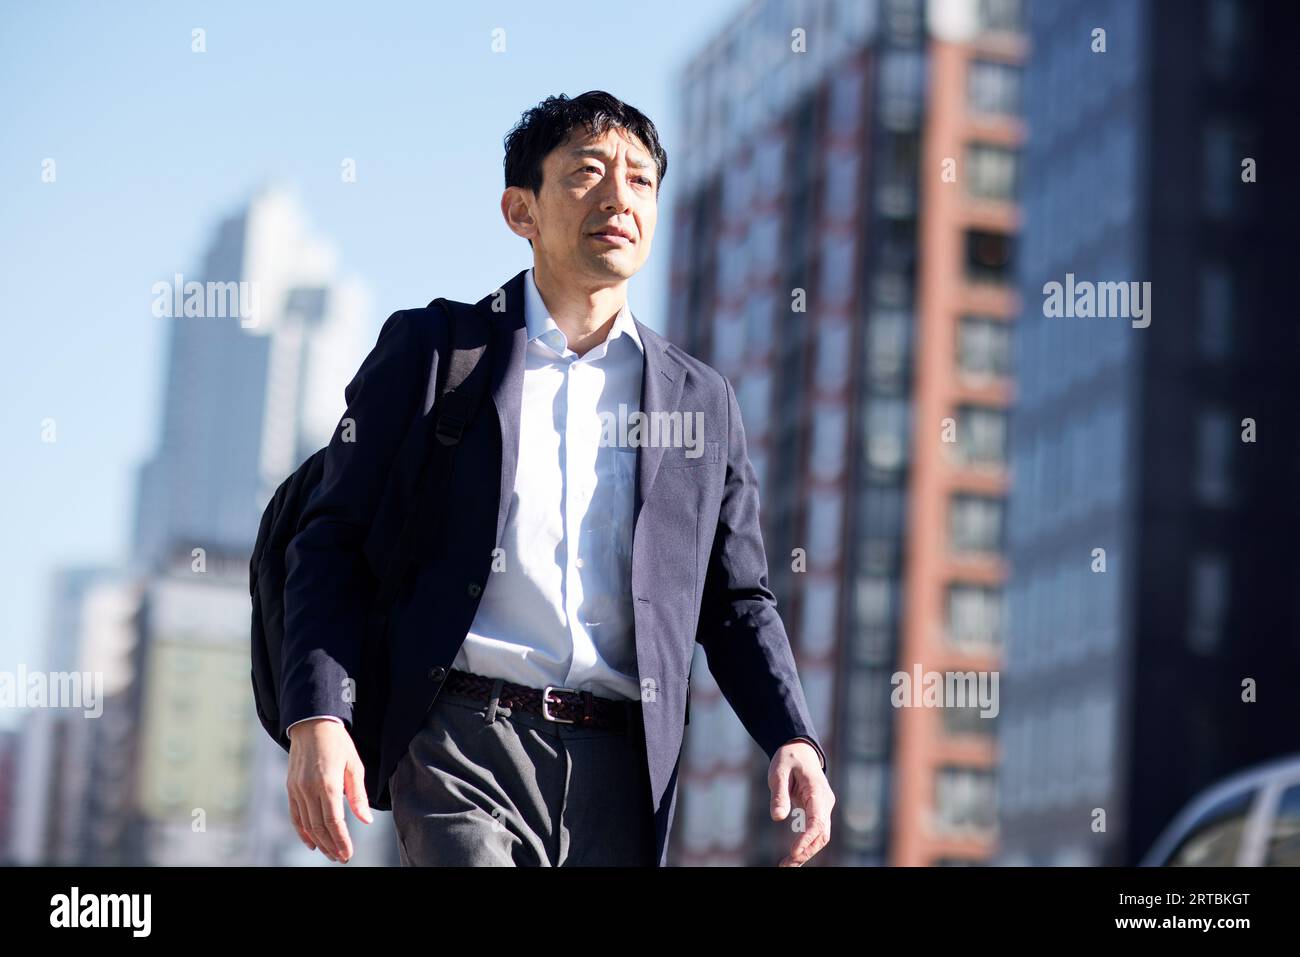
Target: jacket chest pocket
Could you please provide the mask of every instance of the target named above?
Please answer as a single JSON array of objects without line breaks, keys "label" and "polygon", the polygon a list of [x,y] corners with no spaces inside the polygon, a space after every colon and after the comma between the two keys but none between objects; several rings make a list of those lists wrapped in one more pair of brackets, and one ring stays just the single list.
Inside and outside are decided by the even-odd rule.
[{"label": "jacket chest pocket", "polygon": [[659,468],[675,469],[690,468],[697,468],[720,463],[721,459],[719,442],[714,441],[706,442],[703,446],[690,449],[684,448],[669,448],[665,450]]}]

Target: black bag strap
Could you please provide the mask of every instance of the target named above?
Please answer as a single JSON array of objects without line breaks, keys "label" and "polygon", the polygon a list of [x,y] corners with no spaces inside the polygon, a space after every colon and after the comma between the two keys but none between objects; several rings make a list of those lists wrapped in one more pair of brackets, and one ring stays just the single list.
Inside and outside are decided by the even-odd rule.
[{"label": "black bag strap", "polygon": [[[450,352],[443,381],[428,418],[431,425],[413,502],[408,511],[397,546],[391,556],[376,599],[377,608],[381,614],[387,614],[415,557],[414,553],[427,508],[437,508],[434,518],[439,523],[447,504],[447,493],[455,450],[487,391],[491,363],[486,360],[491,329],[476,307],[466,307],[440,297],[429,304],[429,308],[440,307],[448,317]],[[431,534],[425,541],[435,544],[437,535]],[[430,475],[436,483],[434,490],[429,488]]]}]

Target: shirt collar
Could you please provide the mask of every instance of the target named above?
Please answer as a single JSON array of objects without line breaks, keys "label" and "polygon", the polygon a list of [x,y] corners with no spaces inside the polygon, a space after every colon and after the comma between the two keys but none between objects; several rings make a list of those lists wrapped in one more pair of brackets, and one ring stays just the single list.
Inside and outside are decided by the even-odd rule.
[{"label": "shirt collar", "polygon": [[[543,337],[547,345],[562,353],[567,343],[566,338],[549,313],[535,283],[534,271],[531,267],[526,273],[525,322],[529,341]],[[610,344],[620,335],[626,335],[644,353],[644,347],[629,308],[626,302],[617,315],[605,341]]]}]

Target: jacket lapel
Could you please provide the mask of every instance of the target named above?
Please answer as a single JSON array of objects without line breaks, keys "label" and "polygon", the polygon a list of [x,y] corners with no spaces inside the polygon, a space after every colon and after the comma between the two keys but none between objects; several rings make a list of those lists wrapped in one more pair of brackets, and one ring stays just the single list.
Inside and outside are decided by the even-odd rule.
[{"label": "jacket lapel", "polygon": [[[644,348],[644,364],[640,407],[646,418],[644,428],[648,429],[656,414],[663,416],[677,410],[683,392],[685,377],[684,367],[667,352],[665,341],[632,315]],[[637,488],[634,502],[633,525],[633,549],[636,541],[635,531],[638,525],[643,503],[648,498],[665,451],[662,445],[643,445],[638,448]]]},{"label": "jacket lapel", "polygon": [[496,545],[500,545],[512,497],[518,460],[522,391],[527,339],[524,309],[526,268],[500,288],[482,299],[478,305],[493,321],[492,366],[491,390],[499,421],[502,442],[499,509],[496,530]]}]

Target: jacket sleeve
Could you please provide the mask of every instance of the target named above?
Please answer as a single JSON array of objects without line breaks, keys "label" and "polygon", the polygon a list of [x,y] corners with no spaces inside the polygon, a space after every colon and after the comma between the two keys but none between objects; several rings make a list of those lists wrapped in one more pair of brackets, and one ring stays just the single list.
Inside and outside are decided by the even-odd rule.
[{"label": "jacket sleeve", "polygon": [[345,390],[346,410],[327,447],[321,479],[307,503],[297,533],[287,548],[280,704],[282,731],[303,718],[326,715],[338,718],[351,728],[352,696],[344,693],[347,680],[358,676],[367,610],[367,572],[362,548],[407,428],[423,408],[431,360],[414,324],[425,314],[420,310],[395,312],[384,323],[376,343]]},{"label": "jacket sleeve", "polygon": [[768,585],[768,571],[760,526],[759,499],[756,476],[749,459],[738,404],[730,381],[724,377],[729,417],[725,488],[705,581],[696,640],[705,648],[710,673],[748,732],[770,758],[783,745],[798,737],[807,738],[818,752],[825,769],[825,754],[815,734],[784,625],[776,609],[776,600]]}]

